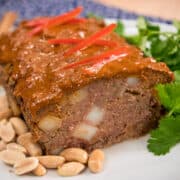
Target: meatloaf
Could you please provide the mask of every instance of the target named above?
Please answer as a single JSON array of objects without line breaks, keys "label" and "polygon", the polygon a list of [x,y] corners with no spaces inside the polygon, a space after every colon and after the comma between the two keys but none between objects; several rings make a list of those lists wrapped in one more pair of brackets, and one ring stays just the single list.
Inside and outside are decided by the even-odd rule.
[{"label": "meatloaf", "polygon": [[[25,21],[20,24],[15,31],[8,35],[1,36],[0,41],[0,58],[2,66],[0,71],[1,75],[1,80],[6,88],[9,96],[15,100],[20,109],[23,116],[34,137],[42,146],[47,154],[57,154],[61,149],[69,147],[81,147],[90,150],[114,144],[126,139],[138,137],[148,132],[157,125],[159,119],[163,113],[163,109],[160,104],[154,86],[160,83],[167,83],[173,81],[173,74],[164,63],[157,63],[154,59],[145,57],[139,49],[129,44],[121,37],[120,37],[113,31],[101,37],[95,42],[68,55],[69,50],[76,49],[77,45],[74,42],[68,43],[67,39],[78,39],[79,42],[92,36],[107,27],[103,21],[91,18],[82,22],[66,23],[59,24],[53,27],[43,29],[41,32],[29,35],[32,27],[27,26]],[[50,43],[49,39],[66,39],[66,43]],[[118,54],[114,50],[117,46],[123,52]],[[107,52],[112,52],[111,56],[101,56]],[[95,57],[93,61],[90,60]]]}]

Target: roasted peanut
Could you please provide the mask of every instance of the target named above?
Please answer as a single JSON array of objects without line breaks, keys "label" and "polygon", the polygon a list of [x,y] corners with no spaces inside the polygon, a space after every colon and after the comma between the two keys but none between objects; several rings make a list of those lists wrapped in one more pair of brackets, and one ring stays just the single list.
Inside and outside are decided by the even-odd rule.
[{"label": "roasted peanut", "polygon": [[65,161],[77,161],[81,163],[87,163],[88,158],[88,154],[85,150],[78,148],[69,148],[64,150],[59,154],[62,156],[67,160]]},{"label": "roasted peanut", "polygon": [[98,149],[97,149],[93,151],[92,151],[90,155],[89,154],[88,166],[91,172],[96,173],[100,172],[103,168],[104,160],[104,152],[102,150]]},{"label": "roasted peanut", "polygon": [[13,150],[23,152],[25,154],[27,154],[27,150],[21,145],[16,143],[10,143],[8,144],[7,144],[6,148],[10,150]]},{"label": "roasted peanut", "polygon": [[2,139],[3,140],[6,142],[9,142],[13,140],[15,136],[15,132],[13,128],[11,123],[9,122],[5,123],[2,124],[1,122],[0,129],[0,136]]},{"label": "roasted peanut", "polygon": [[7,119],[1,119],[0,122],[0,126],[3,125],[7,124],[8,120],[7,122]]},{"label": "roasted peanut", "polygon": [[14,167],[15,171],[14,170],[15,174],[20,175],[22,175],[30,172],[36,169],[38,166],[39,165],[38,160],[36,157],[28,157],[30,158],[26,158],[15,163]]},{"label": "roasted peanut", "polygon": [[29,131],[28,133],[23,134],[18,137],[17,140],[18,143],[26,148],[26,149],[31,156],[37,156],[42,155],[42,151],[40,146],[39,144],[34,142],[33,139],[32,135]]},{"label": "roasted peanut", "polygon": [[49,168],[56,168],[64,163],[65,161],[64,157],[60,156],[50,155],[46,155],[48,156],[37,156],[37,157],[39,161],[44,167]]},{"label": "roasted peanut", "polygon": [[73,176],[77,175],[85,169],[85,165],[78,162],[70,162],[66,163],[61,166],[59,166],[57,171],[59,175],[64,176]]},{"label": "roasted peanut", "polygon": [[29,131],[28,130],[27,126],[23,120],[17,117],[12,117],[11,119],[10,117],[10,122],[11,122],[14,129],[17,135],[20,135],[25,133]]},{"label": "roasted peanut", "polygon": [[37,176],[44,176],[47,172],[46,168],[40,164],[39,164],[36,169],[33,170],[33,174]]},{"label": "roasted peanut", "polygon": [[0,151],[7,149],[6,148],[6,143],[2,140],[0,140]]},{"label": "roasted peanut", "polygon": [[12,165],[13,165],[20,160],[26,159],[25,158],[25,156],[22,152],[13,150],[4,150],[0,152],[0,159],[7,164]]},{"label": "roasted peanut", "polygon": [[10,110],[9,105],[6,94],[7,93],[1,91],[5,91],[4,88],[3,89],[1,85],[0,88],[0,119],[7,118],[12,114],[12,111]]}]

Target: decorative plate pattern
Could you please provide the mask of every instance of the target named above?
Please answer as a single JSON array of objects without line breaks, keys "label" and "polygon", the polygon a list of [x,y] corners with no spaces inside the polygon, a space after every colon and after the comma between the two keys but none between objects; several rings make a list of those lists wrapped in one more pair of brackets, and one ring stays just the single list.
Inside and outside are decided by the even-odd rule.
[{"label": "decorative plate pattern", "polygon": [[[92,13],[92,12],[97,15],[107,18],[126,19],[135,19],[140,15],[130,12],[128,12],[124,10],[105,6],[101,4],[95,2],[91,0],[0,0],[0,16],[2,16],[5,12],[10,10],[15,11],[19,13],[19,19],[25,19],[35,17],[33,16],[54,15],[59,14],[67,11],[75,7],[80,6],[84,6],[84,11],[82,15],[83,16],[87,15],[88,13]],[[147,17],[147,15],[146,18],[152,21],[157,22],[161,22],[169,24],[171,23],[171,21],[165,20],[158,18]]]}]

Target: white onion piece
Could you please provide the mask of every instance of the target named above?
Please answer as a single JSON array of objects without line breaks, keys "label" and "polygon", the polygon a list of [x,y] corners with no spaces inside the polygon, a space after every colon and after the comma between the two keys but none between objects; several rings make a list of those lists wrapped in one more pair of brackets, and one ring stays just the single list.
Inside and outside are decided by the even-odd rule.
[{"label": "white onion piece", "polygon": [[73,134],[74,137],[77,138],[83,139],[89,141],[94,137],[98,129],[99,128],[89,125],[88,125],[84,123],[83,123],[78,126],[76,128]]},{"label": "white onion piece", "polygon": [[139,82],[139,78],[135,77],[128,77],[127,80],[128,85],[133,86],[137,85]]},{"label": "white onion piece", "polygon": [[40,129],[46,132],[47,131],[53,131],[59,128],[60,127],[62,122],[60,118],[54,116],[48,115],[46,116],[39,121],[38,126]]},{"label": "white onion piece", "polygon": [[88,114],[87,113],[86,120],[94,125],[98,125],[103,119],[104,114],[104,110],[103,109],[96,106],[93,106]]}]

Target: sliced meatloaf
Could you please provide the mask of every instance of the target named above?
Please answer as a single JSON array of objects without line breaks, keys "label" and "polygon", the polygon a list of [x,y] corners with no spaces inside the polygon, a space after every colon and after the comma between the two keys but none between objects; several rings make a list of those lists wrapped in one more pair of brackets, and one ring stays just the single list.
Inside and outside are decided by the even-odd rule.
[{"label": "sliced meatloaf", "polygon": [[[23,22],[12,34],[0,38],[0,61],[5,64],[1,68],[1,77],[4,84],[11,99],[14,98],[21,110],[23,116],[33,134],[35,139],[42,145],[48,154],[56,154],[62,149],[68,147],[81,147],[89,150],[102,147],[116,143],[129,138],[138,137],[148,132],[157,125],[159,119],[162,114],[162,108],[158,100],[154,86],[159,83],[167,83],[173,81],[173,75],[164,63],[157,63],[151,58],[144,57],[141,51],[135,47],[130,45],[122,38],[112,31],[100,38],[103,42],[95,42],[87,47],[75,51],[69,55],[67,52],[77,46],[73,43],[60,43],[56,44],[50,43],[49,39],[80,39],[79,41],[89,37],[105,28],[106,25],[100,20],[92,19],[86,19],[86,22],[76,23],[66,23],[49,28],[44,29],[38,34],[29,36],[30,28],[26,26],[26,22]],[[122,51],[119,55],[113,49],[112,42]],[[113,53],[110,57],[103,56],[100,61],[101,55],[107,52]],[[95,56],[94,64],[87,63]],[[111,44],[105,44],[105,41],[111,42]]]}]

